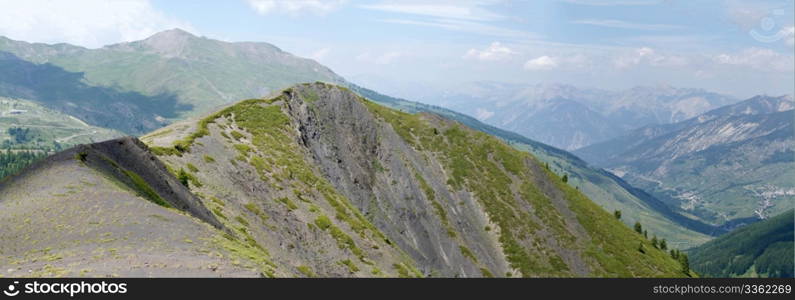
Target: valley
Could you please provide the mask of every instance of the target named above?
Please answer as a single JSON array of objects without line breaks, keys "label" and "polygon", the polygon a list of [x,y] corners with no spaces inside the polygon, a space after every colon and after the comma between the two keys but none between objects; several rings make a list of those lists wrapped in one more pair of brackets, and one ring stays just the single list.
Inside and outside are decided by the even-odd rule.
[{"label": "valley", "polygon": [[651,193],[672,208],[708,223],[732,227],[758,219],[764,219],[788,210],[792,208],[792,195],[789,191],[793,188],[792,150],[795,145],[793,129],[793,116],[795,105],[790,97],[771,97],[759,96],[735,104],[710,111],[688,120],[668,125],[649,126],[636,130],[625,136],[575,151],[576,154],[597,165],[611,170],[632,184]]}]

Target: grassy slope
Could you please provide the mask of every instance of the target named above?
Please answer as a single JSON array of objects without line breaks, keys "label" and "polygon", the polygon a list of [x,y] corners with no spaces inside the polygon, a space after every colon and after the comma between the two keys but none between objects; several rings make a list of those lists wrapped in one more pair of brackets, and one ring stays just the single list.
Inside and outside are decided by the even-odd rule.
[{"label": "grassy slope", "polygon": [[[73,117],[44,107],[31,101],[25,100],[0,97],[0,144],[5,140],[14,140],[8,133],[8,128],[29,128],[33,139],[24,143],[12,143],[11,148],[32,149],[55,149],[59,147],[64,149],[70,146],[82,143],[90,143],[96,141],[101,141],[121,136],[120,132],[114,130],[91,126]],[[11,114],[12,110],[25,111],[19,114]],[[55,146],[56,141],[60,146]]]},{"label": "grassy slope", "polygon": [[71,53],[49,57],[48,62],[72,72],[83,72],[87,81],[94,85],[113,87],[126,91],[136,91],[148,95],[156,95],[165,91],[178,95],[180,102],[192,105],[189,110],[177,112],[182,119],[209,111],[216,107],[236,100],[259,96],[269,90],[277,90],[301,82],[320,80],[341,82],[341,79],[326,68],[313,61],[288,54],[271,45],[263,43],[248,45],[224,42],[191,36],[179,57],[170,57],[152,52],[141,42],[133,42],[127,47],[108,47],[97,49],[88,49]]},{"label": "grassy slope", "polygon": [[779,277],[793,277],[793,257],[795,241],[793,239],[795,212],[791,210],[775,217],[743,227],[693,249],[689,250],[692,268],[707,276],[716,277],[740,277],[744,276]]}]

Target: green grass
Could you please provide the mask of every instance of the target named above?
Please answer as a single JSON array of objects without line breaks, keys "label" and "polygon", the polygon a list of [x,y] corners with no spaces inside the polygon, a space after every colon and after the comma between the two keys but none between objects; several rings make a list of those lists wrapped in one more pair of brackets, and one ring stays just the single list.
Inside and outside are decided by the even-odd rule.
[{"label": "green grass", "polygon": [[307,277],[316,277],[315,273],[313,272],[309,266],[303,265],[302,266],[298,266],[297,269],[300,273]]},{"label": "green grass", "polygon": [[244,155],[247,155],[250,151],[251,153],[252,149],[249,145],[243,144],[235,144],[234,147]]},{"label": "green grass", "polygon": [[278,202],[283,204],[290,210],[294,210],[298,208],[298,207],[293,201],[286,197],[281,197],[274,199]]},{"label": "green grass", "polygon": [[275,277],[275,272],[276,266],[270,259],[270,255],[268,251],[254,242],[255,243],[241,241],[227,234],[222,235],[217,235],[212,238],[212,242],[217,245],[228,251],[233,257],[251,262],[260,272],[268,277]]},{"label": "green grass", "polygon": [[214,163],[215,161],[215,160],[212,156],[206,155],[204,155],[203,158],[206,163]]},{"label": "green grass", "polygon": [[394,263],[392,266],[394,270],[398,271],[398,276],[401,278],[410,278],[414,277],[419,278],[423,277],[423,276],[419,271],[412,267],[403,263]]},{"label": "green grass", "polygon": [[436,199],[434,190],[430,187],[425,179],[415,170],[414,173],[415,177],[418,181],[426,197],[431,203],[434,209],[434,211],[439,218],[447,233],[449,237],[454,238],[458,235],[450,223],[448,218],[447,213],[442,205]]},{"label": "green grass", "polygon": [[405,268],[402,264],[396,263],[394,264],[393,265],[393,269],[394,269],[398,272],[398,276],[401,278],[409,278],[411,277],[407,268]]},{"label": "green grass", "polygon": [[349,250],[362,261],[365,261],[364,252],[356,245],[354,240],[348,235],[338,227],[334,225],[328,217],[322,215],[315,219],[314,224],[323,231],[327,231],[337,242],[340,249],[347,249]]},{"label": "green grass", "polygon": [[181,183],[186,187],[190,187],[190,183],[191,184],[196,187],[202,187],[203,185],[193,173],[187,172],[183,169],[178,170],[175,175],[174,174]]},{"label": "green grass", "polygon": [[218,217],[225,220],[228,220],[228,217],[222,212],[222,208],[218,207],[214,208],[211,211]]},{"label": "green grass", "polygon": [[235,219],[239,223],[244,226],[249,227],[250,225],[248,221],[244,218],[241,216],[236,216]]},{"label": "green grass", "polygon": [[212,202],[221,207],[223,207],[227,204],[224,202],[220,199],[214,196],[211,196],[210,199]]},{"label": "green grass", "polygon": [[234,130],[230,132],[232,136],[234,139],[239,141],[243,139],[246,136],[241,133],[238,131]]},{"label": "green grass", "polygon": [[484,268],[480,268],[481,273],[483,277],[489,278],[493,278],[494,276],[488,269]]},{"label": "green grass", "polygon": [[133,172],[124,169],[120,169],[131,181],[140,195],[154,203],[164,207],[170,208],[172,206],[163,199],[160,195],[156,193],[147,182],[137,174]]},{"label": "green grass", "polygon": [[338,263],[347,267],[350,273],[352,274],[357,272],[360,271],[359,267],[352,261],[350,259],[346,259],[344,260],[338,262]]},{"label": "green grass", "polygon": [[268,215],[263,212],[255,203],[248,203],[243,206],[247,209],[247,210],[253,213],[259,217],[263,222],[268,220]]},{"label": "green grass", "polygon": [[317,217],[315,221],[314,222],[316,226],[322,230],[326,230],[332,226],[331,220],[326,216],[324,215],[320,215],[322,216]]},{"label": "green grass", "polygon": [[472,262],[477,264],[478,263],[478,259],[477,258],[471,250],[465,246],[461,245],[459,247],[461,254],[471,260]]}]

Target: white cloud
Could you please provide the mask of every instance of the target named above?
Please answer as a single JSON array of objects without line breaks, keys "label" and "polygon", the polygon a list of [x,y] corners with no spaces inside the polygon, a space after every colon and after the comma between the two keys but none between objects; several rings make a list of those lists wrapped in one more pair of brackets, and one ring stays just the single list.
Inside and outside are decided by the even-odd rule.
[{"label": "white cloud", "polygon": [[639,65],[647,65],[655,67],[680,67],[688,65],[690,60],[684,56],[674,55],[665,55],[657,53],[654,49],[647,47],[642,47],[620,55],[614,59],[614,66],[619,69],[624,69]]},{"label": "white cloud", "polygon": [[528,70],[550,70],[558,67],[558,63],[556,59],[548,56],[542,56],[529,60],[524,64],[524,68]]},{"label": "white cloud", "polygon": [[787,45],[791,47],[795,47],[795,26],[790,26],[781,29],[781,35],[784,36],[784,40]]},{"label": "white cloud", "polygon": [[337,9],[348,1],[346,0],[247,0],[250,6],[260,15],[266,15],[272,13],[286,13],[290,15],[298,15],[302,13],[307,12],[318,15],[325,15]]},{"label": "white cloud", "polygon": [[398,24],[433,27],[442,29],[483,35],[523,39],[536,38],[534,34],[526,31],[512,29],[496,25],[495,23],[509,19],[506,15],[496,13],[487,7],[499,2],[499,0],[440,0],[434,1],[403,0],[399,1],[384,1],[374,4],[362,5],[358,8],[396,14],[400,17],[390,17],[381,19],[382,22]]},{"label": "white cloud", "polygon": [[509,58],[516,53],[516,52],[498,42],[493,42],[490,46],[483,50],[471,49],[467,51],[463,57],[466,59],[475,59],[485,61],[499,61],[504,60]]},{"label": "white cloud", "polygon": [[393,63],[397,59],[403,56],[403,53],[396,51],[389,51],[379,55],[375,55],[368,52],[363,53],[356,57],[357,60],[367,63],[381,65],[388,65]]},{"label": "white cloud", "polygon": [[573,54],[568,54],[560,56],[551,56],[545,55],[528,60],[523,67],[527,70],[548,70],[557,69],[571,71],[583,71],[591,68],[593,64],[590,57],[582,53],[577,53]]},{"label": "white cloud", "polygon": [[618,20],[604,19],[606,20],[596,19],[587,19],[583,20],[576,20],[571,23],[578,24],[591,25],[596,26],[613,28],[628,29],[639,30],[654,31],[671,30],[684,28],[682,26],[665,24],[653,24],[635,23]]},{"label": "white cloud", "polygon": [[424,26],[440,28],[453,31],[457,31],[483,35],[509,38],[528,39],[537,38],[534,34],[524,31],[510,29],[479,22],[449,19],[441,19],[429,21],[424,21],[401,19],[383,19],[382,22],[397,24]]},{"label": "white cloud", "polygon": [[661,3],[662,1],[658,0],[640,1],[608,1],[610,0],[605,1],[587,0],[564,0],[563,2],[574,4],[592,6],[641,6],[656,5]]},{"label": "white cloud", "polygon": [[362,5],[361,8],[386,12],[426,16],[431,17],[449,19],[456,19],[474,21],[490,21],[503,19],[504,17],[479,7],[479,6],[489,3],[482,1],[459,1],[451,3],[439,3],[429,4],[425,3],[397,2],[383,3],[368,5]]},{"label": "white cloud", "polygon": [[0,20],[0,34],[9,38],[35,42],[53,43],[64,42],[94,48],[113,43],[143,39],[160,31],[173,28],[182,28],[196,33],[189,23],[167,16],[157,10],[146,0],[107,1],[101,0],[61,1],[32,0],[23,1],[0,1],[0,11],[4,13]]},{"label": "white cloud", "polygon": [[749,67],[753,69],[765,71],[790,72],[794,72],[794,67],[795,62],[792,55],[787,55],[781,54],[770,49],[760,48],[748,48],[737,54],[720,54],[713,57],[714,62],[719,64]]}]

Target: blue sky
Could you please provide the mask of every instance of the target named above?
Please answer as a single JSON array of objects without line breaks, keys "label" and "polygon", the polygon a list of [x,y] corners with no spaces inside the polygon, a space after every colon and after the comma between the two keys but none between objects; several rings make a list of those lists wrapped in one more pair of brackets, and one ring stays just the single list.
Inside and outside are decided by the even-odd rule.
[{"label": "blue sky", "polygon": [[144,0],[106,1],[92,0],[48,2],[44,0],[16,1],[0,0],[0,34],[16,39],[51,43],[68,42],[90,47],[143,38],[163,29],[180,27],[196,34],[228,41],[259,41],[271,43],[294,54],[315,59],[353,81],[400,96],[415,96],[420,89],[444,89],[474,81],[493,81],[523,83],[566,83],[580,86],[619,89],[640,85],[666,85],[703,88],[745,97],[757,94],[792,94],[795,87],[793,52],[793,1],[572,0],[525,1],[473,0],[440,1],[338,0],[245,0],[233,1]]}]

